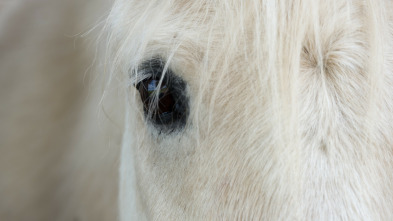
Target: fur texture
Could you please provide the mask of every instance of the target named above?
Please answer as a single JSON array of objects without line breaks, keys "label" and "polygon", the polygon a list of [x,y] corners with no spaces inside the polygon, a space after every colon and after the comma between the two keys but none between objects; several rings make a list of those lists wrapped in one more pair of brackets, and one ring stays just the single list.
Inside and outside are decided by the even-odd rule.
[{"label": "fur texture", "polygon": [[[0,53],[1,83],[11,80],[16,83],[2,85],[2,111],[0,167],[0,214],[7,220],[26,220],[29,212],[37,220],[69,220],[75,218],[83,220],[112,220],[117,216],[115,199],[119,200],[118,216],[121,221],[132,220],[393,220],[393,34],[393,2],[389,0],[282,0],[276,1],[254,0],[196,1],[174,0],[116,0],[104,24],[102,33],[90,32],[100,38],[97,52],[82,41],[65,57],[56,57],[38,50],[52,41],[39,41],[41,36],[49,37],[56,33],[63,33],[68,23],[76,33],[82,27],[59,16],[56,24],[50,25],[32,19],[31,34],[16,33],[12,27],[18,27],[17,22],[6,25],[18,10],[14,9],[1,19],[0,30],[13,30],[12,37],[0,36],[0,47],[12,47],[6,55]],[[162,133],[145,119],[142,102],[134,85],[145,78],[138,69],[143,62],[158,57],[164,60],[167,68],[187,83],[187,96],[190,101],[190,115],[184,129],[171,134]],[[93,63],[95,56],[93,79],[104,80],[104,95],[94,83],[91,90],[79,85],[86,69],[84,63]],[[85,6],[76,11],[81,21],[88,15],[102,15],[103,11]],[[94,116],[100,104],[114,124],[106,121],[98,126]],[[54,54],[68,51],[71,41],[53,41]],[[30,36],[22,39],[32,48],[19,48],[20,44],[11,42],[17,36]],[[77,2],[62,3],[58,0],[52,6],[60,11],[65,3],[72,8]],[[120,160],[119,178],[112,169],[116,168],[117,156]],[[117,145],[108,142],[123,134]],[[118,179],[120,188],[118,196],[114,195]],[[88,91],[91,95],[78,101],[82,94]],[[16,60],[23,61],[22,65],[16,65]],[[120,154],[115,148],[121,144]]]}]

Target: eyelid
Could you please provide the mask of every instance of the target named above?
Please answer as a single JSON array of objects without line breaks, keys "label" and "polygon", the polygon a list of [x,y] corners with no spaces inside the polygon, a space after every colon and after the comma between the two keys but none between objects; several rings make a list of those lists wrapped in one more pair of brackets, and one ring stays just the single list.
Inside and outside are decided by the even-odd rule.
[{"label": "eyelid", "polygon": [[[144,62],[137,68],[132,71],[133,74],[130,76],[131,80],[131,84],[135,86],[139,84],[141,82],[148,78],[155,77],[152,72],[153,72],[157,69],[164,69],[165,65],[165,64],[161,58],[154,58],[146,62]],[[168,71],[162,70],[163,73],[159,73],[159,75],[161,79],[161,75],[165,75],[164,73]]]},{"label": "eyelid", "polygon": [[142,69],[138,69],[131,77],[131,85],[137,86],[139,84],[143,81],[149,78],[153,77],[152,73],[148,72],[147,71]]}]

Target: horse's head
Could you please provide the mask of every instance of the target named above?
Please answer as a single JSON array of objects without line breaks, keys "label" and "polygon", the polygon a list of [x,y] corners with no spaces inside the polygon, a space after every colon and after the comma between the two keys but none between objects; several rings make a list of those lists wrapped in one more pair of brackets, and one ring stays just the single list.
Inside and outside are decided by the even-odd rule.
[{"label": "horse's head", "polygon": [[392,10],[392,1],[346,1],[342,0],[328,1],[319,0],[271,1],[257,0],[243,1],[117,0],[108,21],[110,57],[112,63],[111,74],[121,75],[127,84],[126,130],[124,134],[121,164],[121,218],[142,217],[155,220],[221,220],[243,219],[247,220],[344,219],[391,219],[393,208],[392,126],[393,90],[392,22],[388,10]]}]

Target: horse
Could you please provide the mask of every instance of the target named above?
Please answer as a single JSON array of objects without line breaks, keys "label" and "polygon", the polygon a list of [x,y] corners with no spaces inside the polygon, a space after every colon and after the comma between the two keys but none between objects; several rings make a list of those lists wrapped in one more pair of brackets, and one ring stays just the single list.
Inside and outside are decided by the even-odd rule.
[{"label": "horse", "polygon": [[256,0],[197,1],[175,0],[114,0],[78,1],[42,0],[30,2],[20,0],[1,7],[0,28],[1,117],[0,162],[0,219],[5,220],[316,220],[393,220],[393,51],[393,2],[389,0],[282,0],[278,1]]}]

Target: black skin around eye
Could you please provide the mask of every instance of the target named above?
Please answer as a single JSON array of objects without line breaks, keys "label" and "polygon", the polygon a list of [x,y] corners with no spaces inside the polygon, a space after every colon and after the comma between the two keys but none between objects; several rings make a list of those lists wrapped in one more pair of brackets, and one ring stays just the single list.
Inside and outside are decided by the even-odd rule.
[{"label": "black skin around eye", "polygon": [[[167,69],[164,77],[162,80],[161,87],[158,87],[164,68],[164,62],[160,59],[153,59],[143,63],[140,68],[144,74],[148,73],[151,77],[145,79],[137,84],[136,87],[139,91],[144,108],[145,118],[150,122],[158,129],[162,132],[170,133],[184,128],[186,124],[189,113],[189,100],[186,94],[186,83],[182,78],[174,74],[172,70]],[[152,99],[158,94],[158,100]],[[159,103],[151,103],[154,101]]]}]

